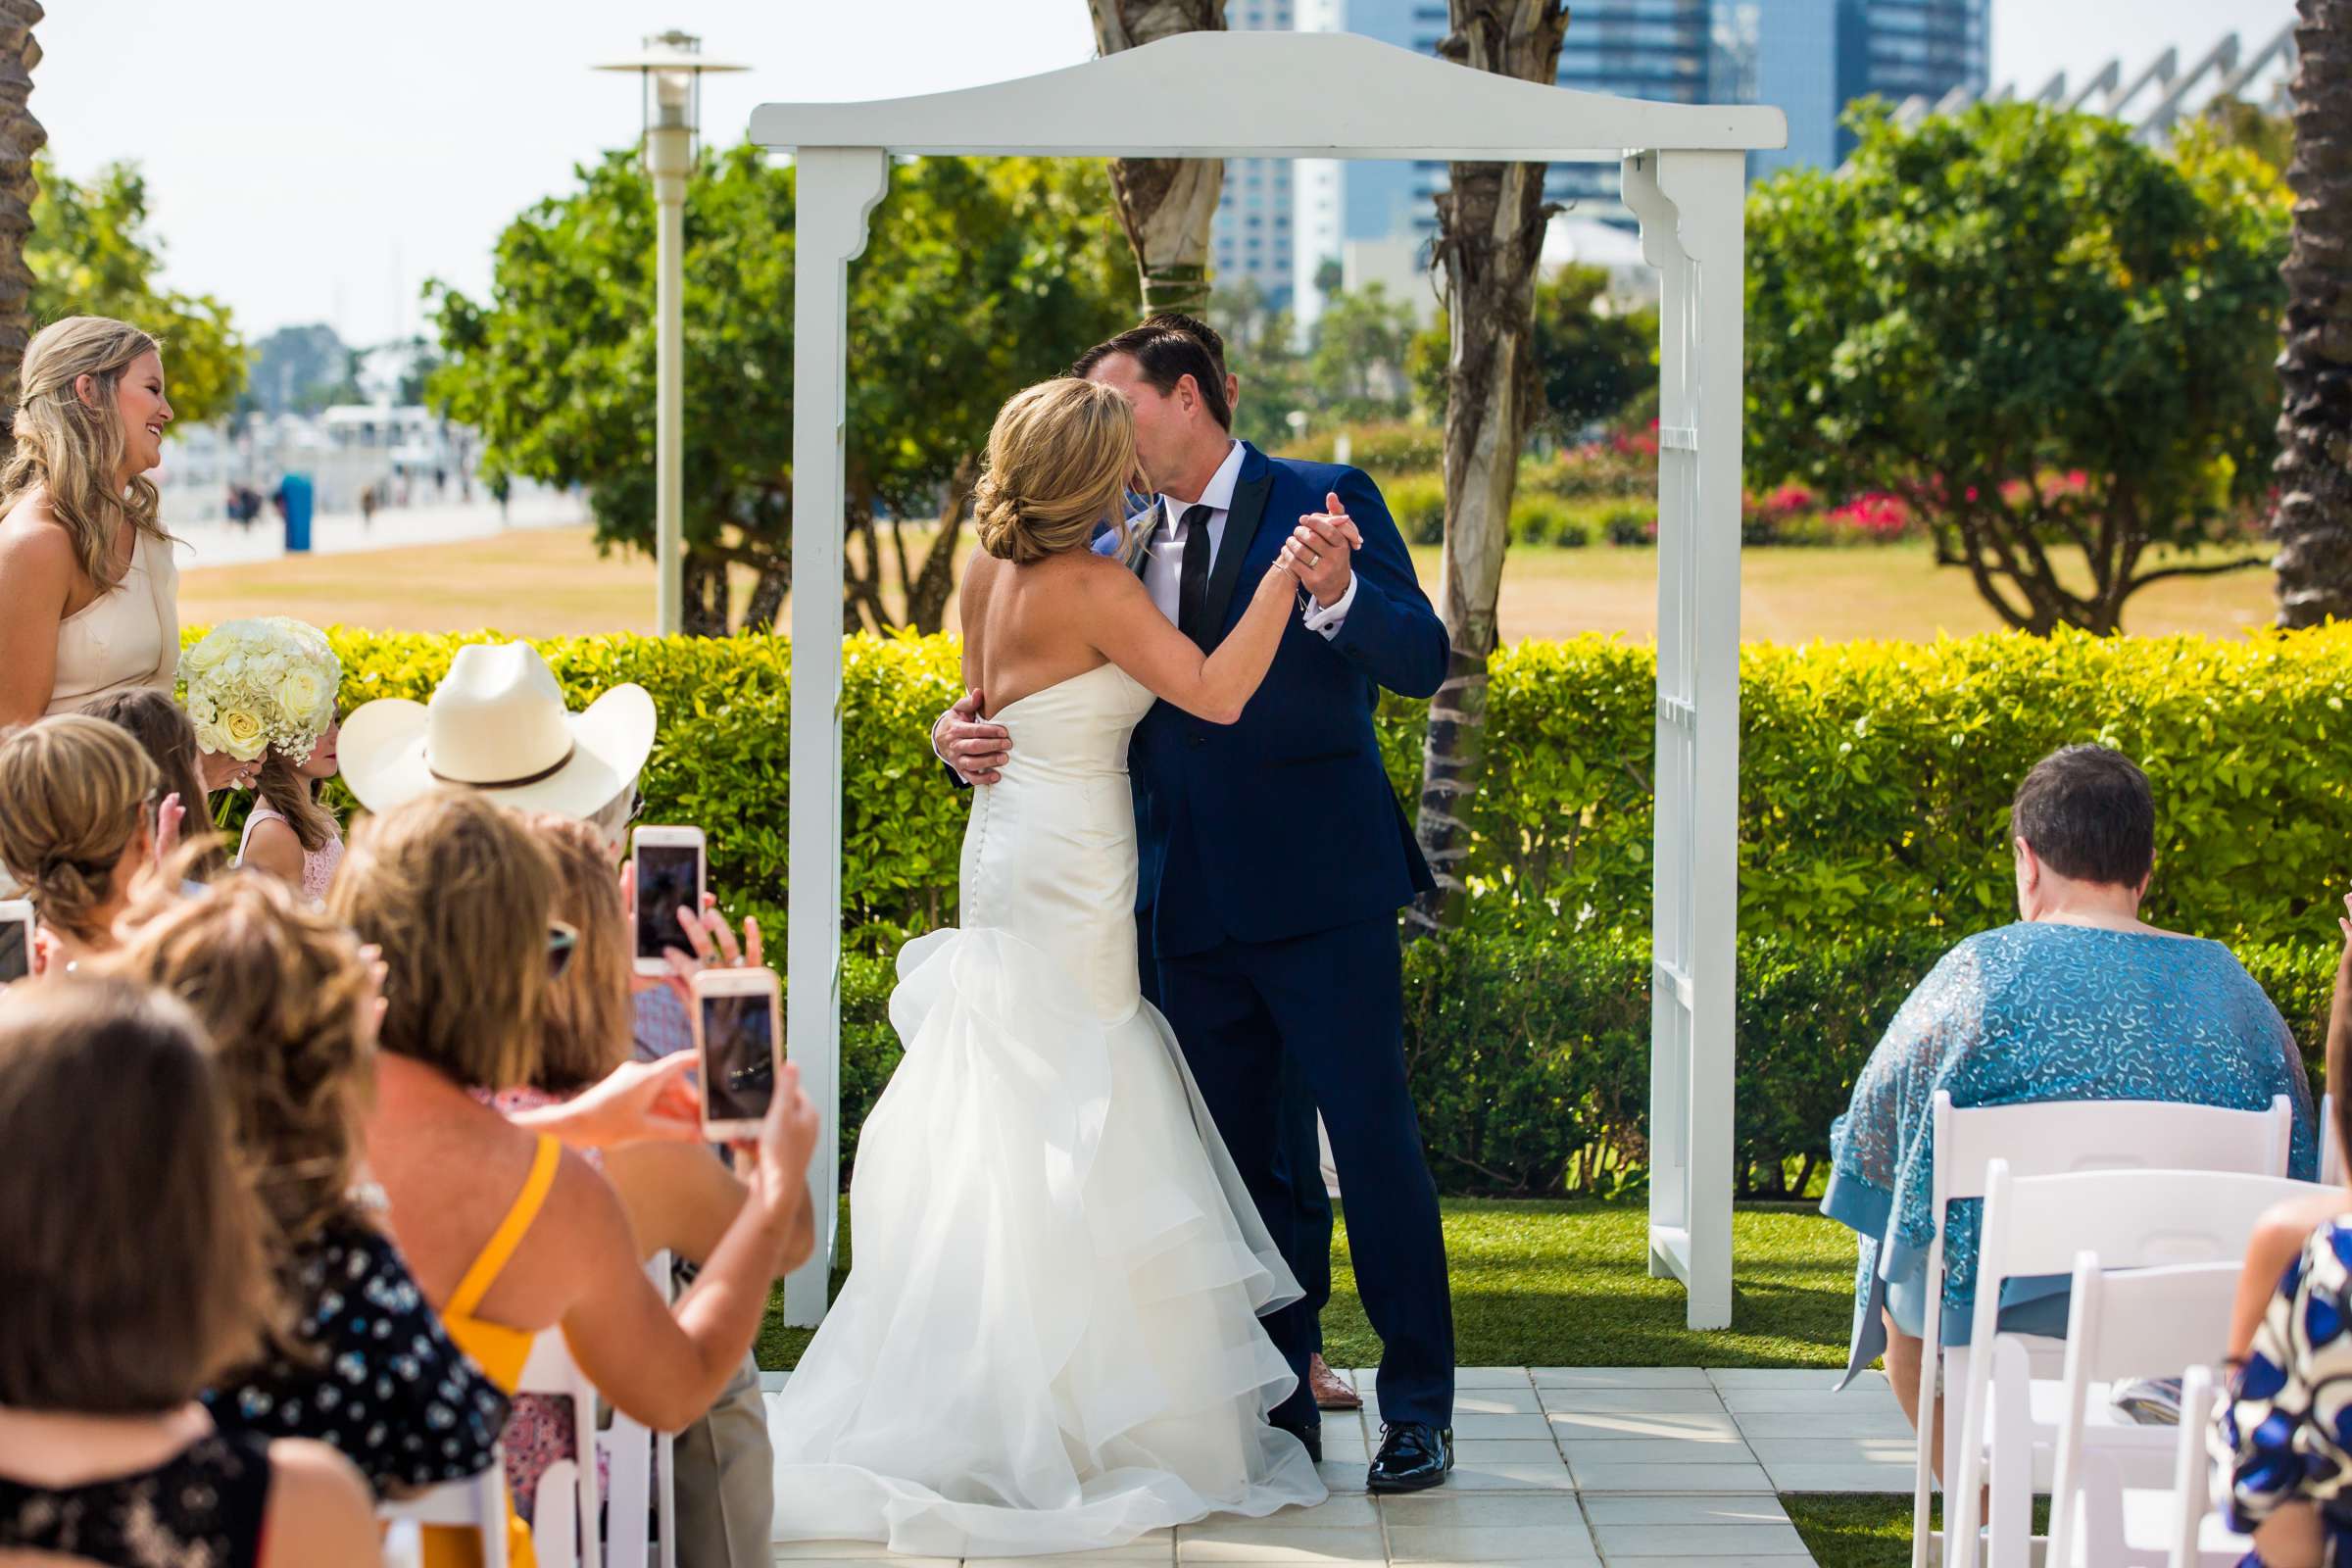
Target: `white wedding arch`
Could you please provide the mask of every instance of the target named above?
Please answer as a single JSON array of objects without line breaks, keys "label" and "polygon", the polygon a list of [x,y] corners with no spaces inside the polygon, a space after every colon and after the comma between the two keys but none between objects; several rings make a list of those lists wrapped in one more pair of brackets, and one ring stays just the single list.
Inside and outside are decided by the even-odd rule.
[{"label": "white wedding arch", "polygon": [[[1659,584],[1649,1257],[1651,1273],[1682,1278],[1692,1329],[1730,1324],[1742,361],[1743,171],[1747,151],[1786,145],[1786,119],[1774,108],[1675,105],[1592,94],[1497,76],[1361,37],[1341,33],[1194,32],[1034,77],[947,93],[872,102],[761,105],[751,118],[752,139],[798,161],[793,558],[803,584],[835,582],[843,571],[846,268],[861,250],[893,156],[1248,157],[1620,162],[1626,200],[1641,221],[1644,258],[1660,271]],[[824,1246],[787,1284],[787,1321],[806,1327],[822,1320],[838,1204],[842,596],[808,591],[793,595],[787,976],[789,1047],[826,1122],[811,1171]],[[1184,113],[1141,113],[1138,106],[1168,105],[1170,84],[1183,84]]]}]

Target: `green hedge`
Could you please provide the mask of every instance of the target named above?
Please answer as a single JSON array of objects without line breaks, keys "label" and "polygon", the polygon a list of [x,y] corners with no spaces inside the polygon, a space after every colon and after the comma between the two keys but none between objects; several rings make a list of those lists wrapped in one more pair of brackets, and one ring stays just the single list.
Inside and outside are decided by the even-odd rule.
[{"label": "green hedge", "polygon": [[[1749,645],[1741,650],[1740,927],[1748,935],[1836,946],[1880,933],[1970,931],[2006,918],[2013,900],[2007,802],[2031,762],[2060,744],[2099,739],[2138,758],[2156,786],[2161,838],[2150,918],[2237,943],[2333,941],[2336,900],[2352,879],[2352,628],[2238,639],[1995,635],[1925,644]],[[1489,776],[1476,801],[1475,930],[1551,938],[1565,929],[1648,928],[1655,667],[1651,649],[1616,637],[1514,645],[1494,661],[1487,734]],[[684,640],[596,636],[541,644],[575,705],[621,679],[645,684],[662,712],[662,738],[645,781],[650,820],[699,821],[710,834],[714,875],[733,897],[780,908],[785,904],[789,649],[781,638]],[[846,934],[853,947],[876,953],[952,918],[964,804],[928,753],[927,724],[959,690],[954,640],[856,637],[847,642],[843,708]],[[384,695],[426,697],[461,638],[336,631],[348,705]],[[1389,697],[1380,710],[1381,738],[1395,786],[1408,803],[1417,794],[1423,705]]]},{"label": "green hedge", "polygon": [[[2317,1062],[2334,953],[2336,900],[2352,879],[2351,629],[2237,639],[1990,636],[1927,644],[1752,645],[1741,650],[1740,1154],[1752,1186],[1768,1192],[1817,1158],[1856,1067],[1905,991],[1952,940],[2013,917],[2007,801],[2027,766],[2058,744],[2100,739],[2139,759],[2158,793],[2160,857],[2148,917],[2230,942],[2266,985]],[[1489,777],[1471,811],[1479,842],[1470,935],[1411,951],[1407,1035],[1434,1166],[1449,1189],[1540,1193],[1606,1187],[1640,1168],[1645,1101],[1654,661],[1648,647],[1598,636],[1513,646],[1494,661],[1489,700]],[[845,756],[845,1028],[851,1048],[845,1105],[859,1113],[896,1057],[885,1015],[886,955],[908,935],[951,921],[965,803],[929,757],[927,723],[959,690],[953,640],[858,637],[848,643],[842,714]],[[731,907],[760,911],[774,943],[784,938],[789,649],[781,639],[677,640],[598,636],[541,644],[576,707],[621,679],[647,685],[662,713],[661,742],[647,774],[648,819],[697,821],[710,832],[714,880]],[[425,698],[462,638],[336,631],[348,705],[384,695]],[[1418,787],[1422,706],[1385,698],[1379,733],[1393,781],[1408,802]]]}]

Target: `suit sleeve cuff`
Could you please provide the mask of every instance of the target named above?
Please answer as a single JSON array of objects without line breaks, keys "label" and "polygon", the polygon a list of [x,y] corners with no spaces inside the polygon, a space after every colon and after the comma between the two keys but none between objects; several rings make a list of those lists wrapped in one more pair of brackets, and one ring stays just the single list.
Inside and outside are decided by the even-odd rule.
[{"label": "suit sleeve cuff", "polygon": [[1338,636],[1355,600],[1360,577],[1352,572],[1348,582],[1338,600],[1326,608],[1309,598],[1303,612],[1303,622],[1306,628],[1330,640]]}]

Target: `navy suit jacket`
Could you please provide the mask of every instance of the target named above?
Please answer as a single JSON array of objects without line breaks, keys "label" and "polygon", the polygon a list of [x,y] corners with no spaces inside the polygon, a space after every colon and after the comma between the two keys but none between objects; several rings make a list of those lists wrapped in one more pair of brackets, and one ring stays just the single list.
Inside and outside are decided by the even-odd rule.
[{"label": "navy suit jacket", "polygon": [[1402,539],[1374,482],[1356,467],[1273,459],[1248,444],[1207,589],[1206,613],[1220,640],[1240,621],[1256,584],[1305,513],[1324,511],[1327,492],[1338,492],[1364,541],[1352,562],[1356,594],[1339,634],[1328,639],[1292,617],[1263,682],[1234,725],[1211,724],[1162,701],[1133,732],[1129,760],[1139,834],[1138,908],[1152,910],[1157,948],[1173,956],[1204,951],[1227,939],[1273,942],[1393,913],[1434,884],[1382,762],[1373,721],[1380,687],[1421,699],[1436,693],[1450,658],[1446,631],[1421,590]]}]

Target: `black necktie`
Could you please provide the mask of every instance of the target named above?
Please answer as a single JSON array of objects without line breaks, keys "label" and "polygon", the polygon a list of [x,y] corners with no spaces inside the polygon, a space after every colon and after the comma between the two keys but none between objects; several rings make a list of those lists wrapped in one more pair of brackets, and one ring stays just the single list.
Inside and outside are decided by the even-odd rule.
[{"label": "black necktie", "polygon": [[1213,632],[1205,623],[1205,593],[1210,572],[1212,548],[1207,524],[1214,509],[1197,504],[1187,509],[1182,517],[1183,534],[1177,622],[1178,628],[1205,652],[1210,650]]}]

